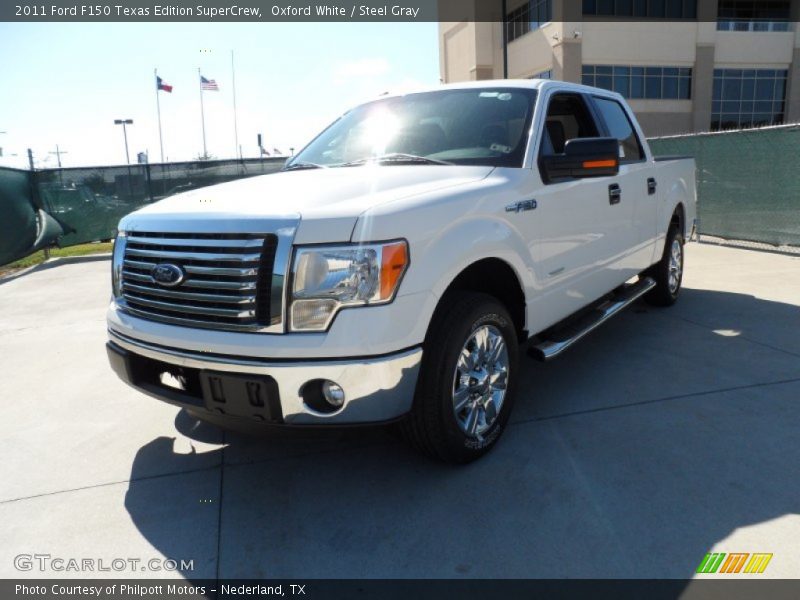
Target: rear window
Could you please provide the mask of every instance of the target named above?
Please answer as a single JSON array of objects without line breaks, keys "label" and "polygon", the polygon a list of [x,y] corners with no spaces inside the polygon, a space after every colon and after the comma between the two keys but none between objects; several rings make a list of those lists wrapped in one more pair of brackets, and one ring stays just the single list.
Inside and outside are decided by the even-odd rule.
[{"label": "rear window", "polygon": [[637,161],[644,158],[643,150],[632,124],[621,104],[615,100],[599,97],[594,97],[595,103],[603,118],[611,136],[619,140],[621,162]]}]

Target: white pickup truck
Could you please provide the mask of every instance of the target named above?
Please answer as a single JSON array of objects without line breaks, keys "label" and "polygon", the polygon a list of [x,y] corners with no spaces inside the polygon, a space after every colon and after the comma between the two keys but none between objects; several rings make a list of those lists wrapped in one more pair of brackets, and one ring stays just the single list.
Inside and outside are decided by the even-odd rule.
[{"label": "white pickup truck", "polygon": [[553,357],[640,296],[655,305],[672,305],[681,286],[684,241],[692,236],[696,213],[695,164],[691,158],[654,159],[626,101],[613,92],[555,81],[503,80],[443,86],[417,93],[384,97],[350,110],[323,131],[277,173],[181,193],[126,216],[121,220],[113,254],[113,297],[107,314],[110,364],[119,376],[135,388],[213,422],[253,421],[291,426],[346,425],[398,421],[409,440],[421,451],[448,462],[468,462],[494,446],[509,421],[521,368],[520,347],[542,361]]}]

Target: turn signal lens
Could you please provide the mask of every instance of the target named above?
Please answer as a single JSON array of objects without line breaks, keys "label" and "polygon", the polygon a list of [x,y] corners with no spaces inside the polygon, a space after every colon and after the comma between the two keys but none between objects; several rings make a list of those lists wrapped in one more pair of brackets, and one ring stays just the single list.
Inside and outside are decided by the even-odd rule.
[{"label": "turn signal lens", "polygon": [[605,160],[601,160],[583,161],[583,167],[588,169],[593,168],[613,168],[617,166],[617,161],[614,159],[609,159]]},{"label": "turn signal lens", "polygon": [[390,298],[393,294],[401,277],[405,271],[408,261],[407,245],[405,241],[386,245],[382,247],[380,278],[380,299],[383,300]]}]

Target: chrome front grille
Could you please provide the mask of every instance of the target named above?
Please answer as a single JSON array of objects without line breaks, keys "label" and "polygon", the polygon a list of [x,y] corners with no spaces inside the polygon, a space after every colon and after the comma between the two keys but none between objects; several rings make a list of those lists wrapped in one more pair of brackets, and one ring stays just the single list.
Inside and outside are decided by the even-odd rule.
[{"label": "chrome front grille", "polygon": [[[274,234],[243,234],[130,232],[126,237],[121,276],[122,309],[140,317],[184,326],[245,331],[266,330],[281,323],[283,268],[275,269],[278,236]],[[153,276],[157,265],[168,265],[167,270],[182,275],[176,281],[160,282]]]}]

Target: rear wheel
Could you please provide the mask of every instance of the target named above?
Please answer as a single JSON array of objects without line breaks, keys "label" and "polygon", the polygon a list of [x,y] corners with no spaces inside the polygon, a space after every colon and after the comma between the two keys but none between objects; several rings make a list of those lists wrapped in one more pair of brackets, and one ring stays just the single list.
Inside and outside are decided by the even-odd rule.
[{"label": "rear wheel", "polygon": [[434,318],[424,347],[423,360],[412,411],[402,426],[406,438],[419,450],[428,455],[447,462],[464,463],[477,459],[490,450],[499,438],[508,421],[514,398],[514,387],[518,365],[518,343],[514,325],[505,307],[490,295],[456,291],[444,299]]},{"label": "rear wheel", "polygon": [[684,240],[683,235],[677,225],[672,225],[668,232],[661,260],[643,274],[652,277],[656,282],[656,286],[644,296],[645,301],[655,306],[668,306],[674,304],[678,297],[680,291],[684,266]]}]

